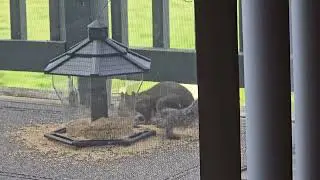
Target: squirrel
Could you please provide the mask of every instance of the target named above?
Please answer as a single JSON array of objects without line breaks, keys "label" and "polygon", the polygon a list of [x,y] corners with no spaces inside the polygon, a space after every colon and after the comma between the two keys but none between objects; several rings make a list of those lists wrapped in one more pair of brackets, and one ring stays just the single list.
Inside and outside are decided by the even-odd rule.
[{"label": "squirrel", "polygon": [[132,92],[131,96],[127,93],[121,93],[121,98],[118,109],[118,113],[121,115],[124,115],[129,112],[136,112],[136,118],[134,118],[135,126],[141,124],[151,124],[151,118],[158,112],[165,108],[181,109],[189,106],[194,100],[192,93],[185,87],[176,82],[168,81],[163,81],[165,82],[160,82],[155,85],[151,88],[145,91],[137,93]]},{"label": "squirrel", "polygon": [[170,139],[178,139],[180,138],[173,133],[173,129],[177,127],[189,127],[193,125],[197,125],[199,121],[198,100],[198,99],[191,104],[187,107],[182,109],[166,108],[163,109],[157,113],[156,112],[156,116],[152,118],[151,123],[152,124],[159,128],[164,128],[165,130],[165,138]]}]

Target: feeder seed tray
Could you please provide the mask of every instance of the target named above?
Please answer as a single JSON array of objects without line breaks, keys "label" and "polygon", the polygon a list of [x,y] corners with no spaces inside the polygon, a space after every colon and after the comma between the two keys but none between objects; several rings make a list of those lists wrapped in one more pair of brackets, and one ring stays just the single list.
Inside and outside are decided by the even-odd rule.
[{"label": "feeder seed tray", "polygon": [[156,131],[152,130],[147,130],[136,133],[125,138],[117,139],[95,140],[97,139],[83,140],[77,140],[73,138],[65,136],[64,134],[66,133],[66,128],[61,128],[49,133],[45,134],[44,136],[49,139],[61,142],[61,143],[77,147],[82,147],[103,146],[128,146],[139,141],[156,135]]}]

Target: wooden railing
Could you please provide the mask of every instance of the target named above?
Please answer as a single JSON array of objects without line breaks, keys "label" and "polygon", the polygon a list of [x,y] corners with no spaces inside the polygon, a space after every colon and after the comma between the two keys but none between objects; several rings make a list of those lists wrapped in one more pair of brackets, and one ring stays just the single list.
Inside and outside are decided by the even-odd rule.
[{"label": "wooden railing", "polygon": [[[0,40],[0,70],[11,70],[41,72],[48,61],[55,56],[63,52],[69,47],[85,38],[87,34],[86,26],[92,21],[97,18],[107,0],[49,0],[50,39],[50,41],[26,41],[27,37],[26,0],[10,0],[11,36],[12,40]],[[152,0],[153,48],[137,48],[131,47],[136,51],[152,59],[152,71],[143,77],[147,80],[152,80],[157,81],[170,80],[184,83],[197,84],[196,61],[196,55],[195,50],[187,49],[170,49],[169,20],[169,0]],[[111,18],[112,38],[125,44],[128,44],[128,0],[111,0]],[[240,86],[244,87],[243,74],[243,56],[239,54],[240,78]],[[108,8],[105,8],[102,13],[104,16],[99,17],[108,22]],[[241,32],[240,35],[240,50],[242,49],[241,40]]]}]

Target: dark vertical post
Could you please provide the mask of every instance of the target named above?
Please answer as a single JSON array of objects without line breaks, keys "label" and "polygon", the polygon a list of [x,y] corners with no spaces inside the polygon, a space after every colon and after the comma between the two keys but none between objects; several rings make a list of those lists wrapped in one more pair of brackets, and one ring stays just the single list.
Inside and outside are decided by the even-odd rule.
[{"label": "dark vertical post", "polygon": [[87,17],[90,17],[90,1],[78,0],[50,0],[49,3],[50,27],[50,34],[51,40],[61,40],[66,41],[66,48],[69,48],[75,44],[87,37],[87,30],[86,26],[90,23],[90,19]]},{"label": "dark vertical post", "polygon": [[295,129],[296,145],[296,180],[316,179],[320,179],[320,173],[319,169],[320,165],[320,133],[319,129],[320,125],[320,113],[319,109],[320,105],[320,28],[319,20],[320,16],[320,1],[305,0],[303,1],[295,0],[291,0],[292,32],[294,79],[295,105],[295,119],[296,125]]},{"label": "dark vertical post", "polygon": [[[90,83],[89,92],[90,98],[91,120],[92,121],[94,121],[102,117],[108,117],[108,99],[111,98],[107,96],[108,93],[107,88],[106,79],[95,75],[96,76],[92,76],[89,78],[82,79]],[[94,25],[93,27],[91,23],[88,27],[88,36],[89,40],[98,40],[102,41],[109,37],[108,36],[108,28],[106,22],[106,18],[102,18],[99,14],[95,23],[93,21]],[[100,63],[100,59],[93,58],[92,61],[94,67],[94,71],[97,72],[99,68]],[[95,45],[95,49],[96,53],[100,53],[100,47],[99,45]],[[96,22],[98,23],[100,27],[96,28]],[[85,94],[86,91],[82,92]]]},{"label": "dark vertical post", "polygon": [[153,0],[152,3],[152,7],[153,27],[153,47],[168,48],[170,47],[170,40],[169,36],[170,32],[169,23],[169,0]]},{"label": "dark vertical post", "polygon": [[244,62],[247,114],[247,153],[248,179],[257,180],[292,180],[292,159],[291,120],[290,75],[290,59],[289,36],[289,2],[276,0],[242,0],[243,32]]},{"label": "dark vertical post", "polygon": [[50,34],[51,40],[61,40],[66,41],[66,48],[69,48],[80,41],[87,37],[87,30],[86,26],[90,23],[90,19],[87,17],[90,17],[90,1],[78,0],[50,0],[49,3],[50,27]]},{"label": "dark vertical post", "polygon": [[[111,13],[112,33],[112,39],[113,39],[126,45],[129,45],[128,32],[128,0],[111,0]],[[112,81],[111,80],[107,80],[107,86],[111,87],[108,89],[110,93],[108,94],[111,94]]]},{"label": "dark vertical post", "polygon": [[112,0],[111,3],[111,11],[112,31],[112,39],[113,39],[122,43],[128,45],[128,0]]},{"label": "dark vertical post", "polygon": [[91,116],[91,120],[93,121],[98,119],[102,117],[108,117],[107,98],[106,82],[105,78],[95,78],[91,77],[90,80],[90,102]]},{"label": "dark vertical post", "polygon": [[50,40],[58,41],[65,40],[66,40],[66,34],[65,29],[61,28],[64,27],[65,21],[64,5],[63,0],[49,0],[49,11],[50,29]]},{"label": "dark vertical post", "polygon": [[24,0],[10,0],[10,12],[11,30],[11,38],[14,39],[21,39],[26,40],[27,38],[27,28],[26,9],[26,1]]},{"label": "dark vertical post", "polygon": [[240,130],[239,90],[239,77],[237,31],[237,0],[225,0],[221,1],[195,1],[196,44],[197,56],[197,71],[199,91],[200,145],[200,171],[201,179],[237,180],[241,179]]},{"label": "dark vertical post", "polygon": [[[98,20],[101,22],[99,23],[104,23],[104,24],[107,28],[109,23],[108,16],[108,0],[92,0],[91,2],[90,0],[91,14],[91,21]],[[107,102],[107,106],[104,107],[110,107],[111,101],[111,99],[112,81],[107,79],[106,82],[99,81],[102,83],[106,86],[107,96],[106,95]],[[78,78],[81,85],[81,87],[86,87],[89,82],[88,81],[86,78]]]}]

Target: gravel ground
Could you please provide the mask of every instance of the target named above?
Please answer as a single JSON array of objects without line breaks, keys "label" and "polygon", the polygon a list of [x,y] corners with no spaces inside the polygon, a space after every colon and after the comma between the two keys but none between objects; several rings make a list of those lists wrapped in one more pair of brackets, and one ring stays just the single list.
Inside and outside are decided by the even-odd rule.
[{"label": "gravel ground", "polygon": [[[0,179],[10,179],[10,175],[14,179],[84,179],[180,179],[193,180],[200,179],[199,156],[197,147],[192,149],[186,148],[174,149],[164,152],[155,153],[143,158],[139,157],[133,157],[127,158],[121,161],[113,162],[112,164],[108,163],[79,162],[71,158],[67,158],[63,160],[48,158],[35,153],[29,152],[16,144],[10,142],[3,132],[7,132],[15,128],[22,127],[26,125],[41,123],[62,123],[64,122],[61,108],[57,99],[33,90],[28,91],[12,88],[6,89],[0,88],[0,123],[2,124],[0,127],[0,143],[4,145],[0,147]],[[36,98],[38,99],[26,98],[22,97],[27,96]],[[21,96],[13,98],[7,95]],[[243,155],[244,161],[246,157]]]},{"label": "gravel ground", "polygon": [[63,122],[62,109],[60,106],[53,102],[49,105],[43,101],[32,101],[28,99],[27,101],[23,98],[8,98],[0,97],[0,154],[0,180],[13,179],[106,179],[110,180],[115,179],[119,179],[123,180],[130,179],[148,179],[153,180],[158,179],[162,180],[169,179],[176,179],[195,180],[200,179],[199,162],[199,157],[198,148],[186,148],[182,147],[178,149],[171,149],[164,152],[159,152],[153,153],[144,157],[130,157],[111,162],[92,162],[75,160],[71,157],[62,159],[56,158],[48,158],[24,148],[10,141],[7,134],[11,129],[21,127],[28,124],[45,123],[59,123]]}]

